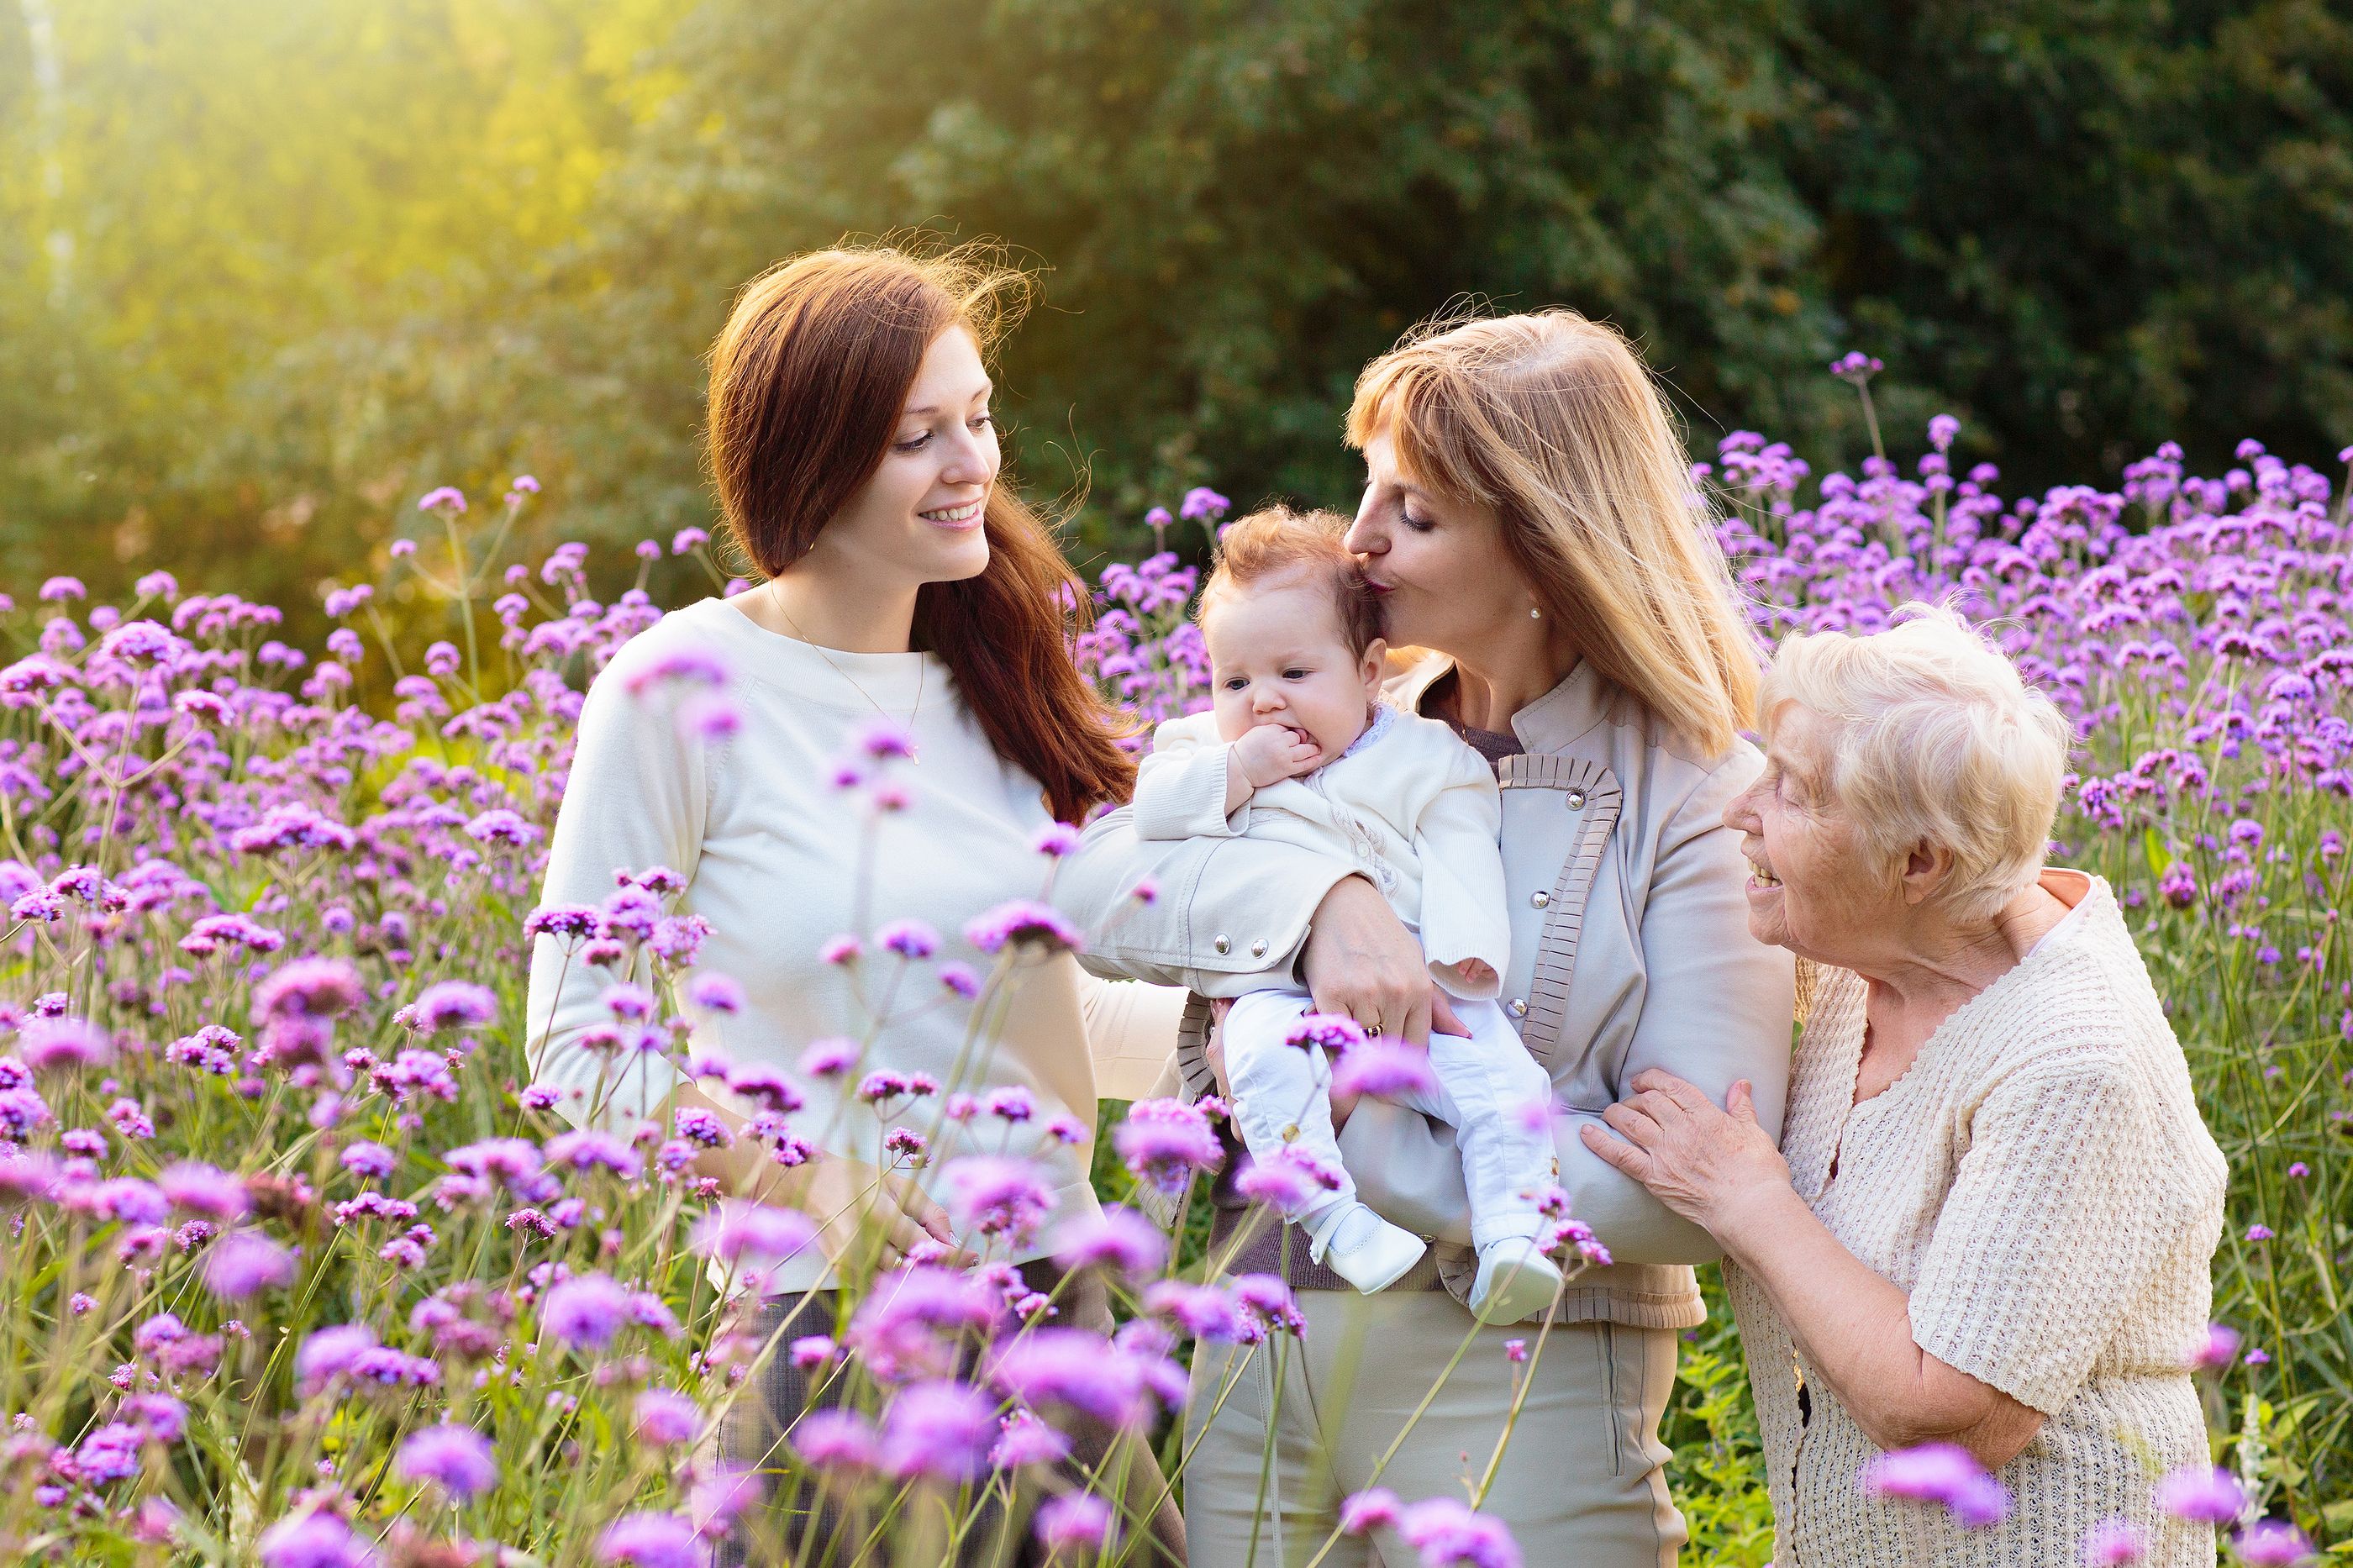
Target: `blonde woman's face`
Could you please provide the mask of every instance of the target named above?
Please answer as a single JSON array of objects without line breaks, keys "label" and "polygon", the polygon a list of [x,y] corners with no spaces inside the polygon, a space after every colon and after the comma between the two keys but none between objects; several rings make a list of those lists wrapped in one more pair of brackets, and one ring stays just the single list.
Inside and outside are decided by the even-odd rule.
[{"label": "blonde woman's face", "polygon": [[1362,561],[1366,576],[1382,599],[1389,644],[1429,647],[1478,667],[1496,645],[1498,633],[1527,619],[1534,595],[1504,549],[1500,521],[1490,509],[1438,496],[1399,470],[1389,434],[1383,430],[1366,442],[1366,484],[1359,510],[1344,542]]}]

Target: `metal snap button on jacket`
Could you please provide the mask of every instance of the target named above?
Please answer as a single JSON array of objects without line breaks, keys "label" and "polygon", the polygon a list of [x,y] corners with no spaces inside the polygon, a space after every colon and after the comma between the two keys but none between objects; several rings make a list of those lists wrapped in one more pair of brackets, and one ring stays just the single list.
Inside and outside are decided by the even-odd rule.
[{"label": "metal snap button on jacket", "polygon": [[1225,933],[1219,933],[1213,939],[1212,945],[1216,952],[1221,955],[1228,953],[1230,950],[1230,940]]}]

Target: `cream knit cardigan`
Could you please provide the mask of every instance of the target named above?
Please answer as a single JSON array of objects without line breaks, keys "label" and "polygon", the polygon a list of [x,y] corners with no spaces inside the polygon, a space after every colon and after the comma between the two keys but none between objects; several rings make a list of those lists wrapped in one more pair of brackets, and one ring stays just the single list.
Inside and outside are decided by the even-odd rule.
[{"label": "cream knit cardigan", "polygon": [[2207,1459],[2205,1426],[2187,1362],[2211,1312],[2210,1259],[2220,1237],[2227,1166],[2197,1110],[2183,1056],[2107,885],[2078,872],[2046,871],[2042,884],[2073,909],[2019,964],[1947,1017],[1897,1082],[1860,1106],[1852,1100],[1864,1036],[1864,982],[1843,970],[1828,973],[1796,1053],[1782,1145],[1797,1192],[1857,1258],[1908,1293],[1912,1337],[1925,1352],[2046,1414],[2040,1434],[1999,1476],[2015,1501],[2003,1523],[1966,1531],[1934,1505],[1869,1497],[1859,1475],[1878,1451],[1801,1355],[1761,1288],[1729,1262],[1725,1270],[1759,1412],[1782,1568],[2073,1568],[2084,1533],[2106,1517],[2126,1519],[2149,1542],[2154,1568],[2189,1568],[2215,1562],[2214,1531],[2158,1515],[2150,1494],[2158,1472]]}]

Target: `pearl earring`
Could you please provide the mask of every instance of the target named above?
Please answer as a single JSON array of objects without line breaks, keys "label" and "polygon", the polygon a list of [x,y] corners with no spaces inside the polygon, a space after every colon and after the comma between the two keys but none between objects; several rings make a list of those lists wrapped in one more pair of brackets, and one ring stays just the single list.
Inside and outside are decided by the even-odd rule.
[{"label": "pearl earring", "polygon": [[1538,620],[1542,619],[1540,607],[1532,606],[1529,613],[1531,620]]}]

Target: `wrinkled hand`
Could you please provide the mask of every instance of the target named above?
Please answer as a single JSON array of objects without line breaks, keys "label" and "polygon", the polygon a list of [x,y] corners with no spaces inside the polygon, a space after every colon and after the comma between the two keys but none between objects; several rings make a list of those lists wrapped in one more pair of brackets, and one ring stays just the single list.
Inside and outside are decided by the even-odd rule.
[{"label": "wrinkled hand", "polygon": [[1271,723],[1254,726],[1233,743],[1232,759],[1253,788],[1261,788],[1313,771],[1324,762],[1321,747],[1304,732],[1282,724]]},{"label": "wrinkled hand", "polygon": [[1721,1237],[1719,1227],[1733,1224],[1745,1200],[1788,1191],[1790,1180],[1788,1164],[1755,1116],[1752,1088],[1745,1079],[1730,1087],[1726,1110],[1718,1110],[1696,1087],[1663,1070],[1650,1068],[1637,1074],[1629,1086],[1634,1092],[1602,1113],[1618,1138],[1588,1124],[1579,1131],[1586,1146],[1607,1163],[1641,1183],[1674,1213]]}]

